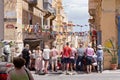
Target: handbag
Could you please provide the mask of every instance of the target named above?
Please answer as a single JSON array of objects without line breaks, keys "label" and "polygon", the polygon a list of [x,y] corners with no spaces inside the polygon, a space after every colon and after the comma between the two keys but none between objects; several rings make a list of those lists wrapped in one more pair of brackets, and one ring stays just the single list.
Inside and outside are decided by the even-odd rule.
[{"label": "handbag", "polygon": [[95,63],[95,60],[92,56],[92,63]]}]

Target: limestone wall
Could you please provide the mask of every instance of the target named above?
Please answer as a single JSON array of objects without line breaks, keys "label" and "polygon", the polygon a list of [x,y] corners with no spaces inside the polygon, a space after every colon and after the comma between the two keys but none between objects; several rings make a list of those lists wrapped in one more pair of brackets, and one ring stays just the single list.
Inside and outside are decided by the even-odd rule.
[{"label": "limestone wall", "polygon": [[[102,38],[102,44],[104,45],[107,40],[111,38],[114,38],[115,42],[117,42],[117,32],[116,21],[115,23],[116,19],[115,15],[116,17],[116,11],[115,13],[116,9],[116,2],[115,1],[117,0],[103,0],[102,3],[102,10],[101,14],[102,12],[101,17],[101,24]],[[106,69],[110,68],[110,61],[111,59],[109,55],[105,54],[104,55],[104,69]]]}]

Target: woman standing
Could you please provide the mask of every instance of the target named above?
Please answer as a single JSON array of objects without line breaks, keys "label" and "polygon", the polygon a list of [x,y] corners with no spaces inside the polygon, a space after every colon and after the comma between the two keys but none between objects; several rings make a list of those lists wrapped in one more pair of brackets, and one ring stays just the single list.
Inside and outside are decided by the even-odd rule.
[{"label": "woman standing", "polygon": [[57,57],[58,59],[58,49],[57,51],[56,46],[53,46],[53,47],[50,54],[51,56],[50,55],[51,59],[52,71],[55,71],[53,70],[57,71],[57,66],[58,62]]},{"label": "woman standing", "polygon": [[94,50],[91,46],[91,44],[88,44],[88,48],[86,50],[86,54],[85,52],[86,58],[87,69],[87,73],[91,73],[92,67],[92,63],[94,52]]},{"label": "woman standing", "polygon": [[36,50],[35,51],[35,56],[36,58],[35,63],[35,67],[36,73],[35,71],[36,74],[40,72],[41,70],[42,72],[42,64],[43,66],[42,61],[42,51],[40,50],[40,46],[37,46]]},{"label": "woman standing", "polygon": [[97,56],[97,71],[101,73],[102,73],[103,69],[103,50],[101,45],[98,45],[97,48],[98,48],[96,52]]},{"label": "woman standing", "polygon": [[50,56],[50,50],[48,46],[49,45],[45,45],[45,49],[43,51],[43,59],[45,63],[44,62],[44,67],[45,73],[48,73],[48,69],[47,71],[48,68]]}]

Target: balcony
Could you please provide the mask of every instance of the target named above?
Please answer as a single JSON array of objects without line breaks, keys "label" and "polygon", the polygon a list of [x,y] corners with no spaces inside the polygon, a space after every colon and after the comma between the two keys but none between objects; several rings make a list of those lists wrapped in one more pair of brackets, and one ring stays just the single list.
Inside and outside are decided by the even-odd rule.
[{"label": "balcony", "polygon": [[89,19],[89,21],[88,19],[89,23],[93,24],[95,21],[95,19]]},{"label": "balcony", "polygon": [[93,0],[89,0],[89,9],[96,9],[97,4],[98,3]]},{"label": "balcony", "polygon": [[43,7],[45,11],[50,11],[48,12],[53,13],[52,3],[44,1],[43,6]]},{"label": "balcony", "polygon": [[37,1],[39,0],[27,0],[27,2],[31,5],[37,5]]},{"label": "balcony", "polygon": [[52,15],[54,16],[55,12],[56,13],[52,6],[52,2],[48,0],[44,0],[43,5],[43,6],[45,13],[44,17],[48,18],[49,17]]},{"label": "balcony", "polygon": [[51,20],[54,20],[56,17],[56,9],[53,8],[53,12],[50,17]]},{"label": "balcony", "polygon": [[94,0],[89,0],[89,13],[91,16],[95,15],[95,11],[97,6],[97,2]]},{"label": "balcony", "polygon": [[97,9],[89,9],[89,13],[91,16],[95,16],[96,10]]}]

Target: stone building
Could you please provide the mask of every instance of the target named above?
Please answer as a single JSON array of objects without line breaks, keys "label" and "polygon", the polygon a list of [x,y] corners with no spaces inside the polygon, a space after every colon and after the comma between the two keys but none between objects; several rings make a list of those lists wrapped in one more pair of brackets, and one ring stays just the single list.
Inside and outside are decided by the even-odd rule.
[{"label": "stone building", "polygon": [[[97,46],[98,44],[102,44],[104,47],[106,42],[108,39],[114,38],[115,43],[118,43],[115,45],[119,47],[120,45],[120,33],[119,29],[120,25],[119,26],[120,22],[119,24],[120,7],[120,0],[89,0],[89,12],[90,16],[91,16],[89,20],[91,28],[91,40],[94,46]],[[107,54],[104,54],[104,69],[109,69],[110,67],[110,61],[111,57]],[[118,53],[118,64],[120,64],[120,53]]]},{"label": "stone building", "polygon": [[25,41],[26,44],[26,41],[25,40],[30,38],[33,39],[37,38],[37,36],[35,35],[29,34],[25,32],[27,32],[31,33],[31,30],[30,29],[34,28],[31,26],[38,24],[39,24],[39,28],[40,27],[44,24],[42,24],[43,12],[43,7],[42,0],[38,1],[39,0],[31,0],[33,1],[29,0],[4,0],[4,32],[5,30],[4,35],[5,33],[4,38],[4,40],[14,41],[16,46],[22,49],[21,45],[22,47]]},{"label": "stone building", "polygon": [[43,4],[44,14],[43,24],[44,30],[46,26],[48,26],[47,29],[51,35],[49,36],[50,38],[45,39],[46,41],[45,45],[46,44],[48,44],[51,48],[53,43],[53,42],[55,39],[56,38],[51,36],[53,35],[51,34],[53,30],[54,23],[53,23],[56,17],[56,9],[51,5],[56,1],[52,0],[43,0]]},{"label": "stone building", "polygon": [[63,28],[64,24],[63,26],[64,21],[66,23],[68,23],[67,18],[67,16],[65,15],[62,3],[62,0],[54,0],[53,6],[56,10],[56,17],[53,23],[53,25],[56,27],[53,28],[56,33],[57,31],[56,41],[54,42],[54,46],[55,44],[57,48],[60,52],[62,50],[63,46],[65,43],[65,35],[63,34],[64,32],[64,26]]},{"label": "stone building", "polygon": [[[49,45],[53,43],[51,43],[54,39],[55,38],[51,37],[50,32],[52,29],[49,27],[52,26],[52,22],[55,18],[55,11],[52,7],[52,0],[4,0],[4,35],[4,40],[13,41],[17,47],[21,48],[21,51],[23,47],[20,47],[27,43],[30,44],[31,48],[32,49],[36,47],[37,45],[41,45],[42,49],[46,43],[47,44]],[[46,26],[50,28],[45,28]],[[33,44],[34,43],[36,44]]]}]

